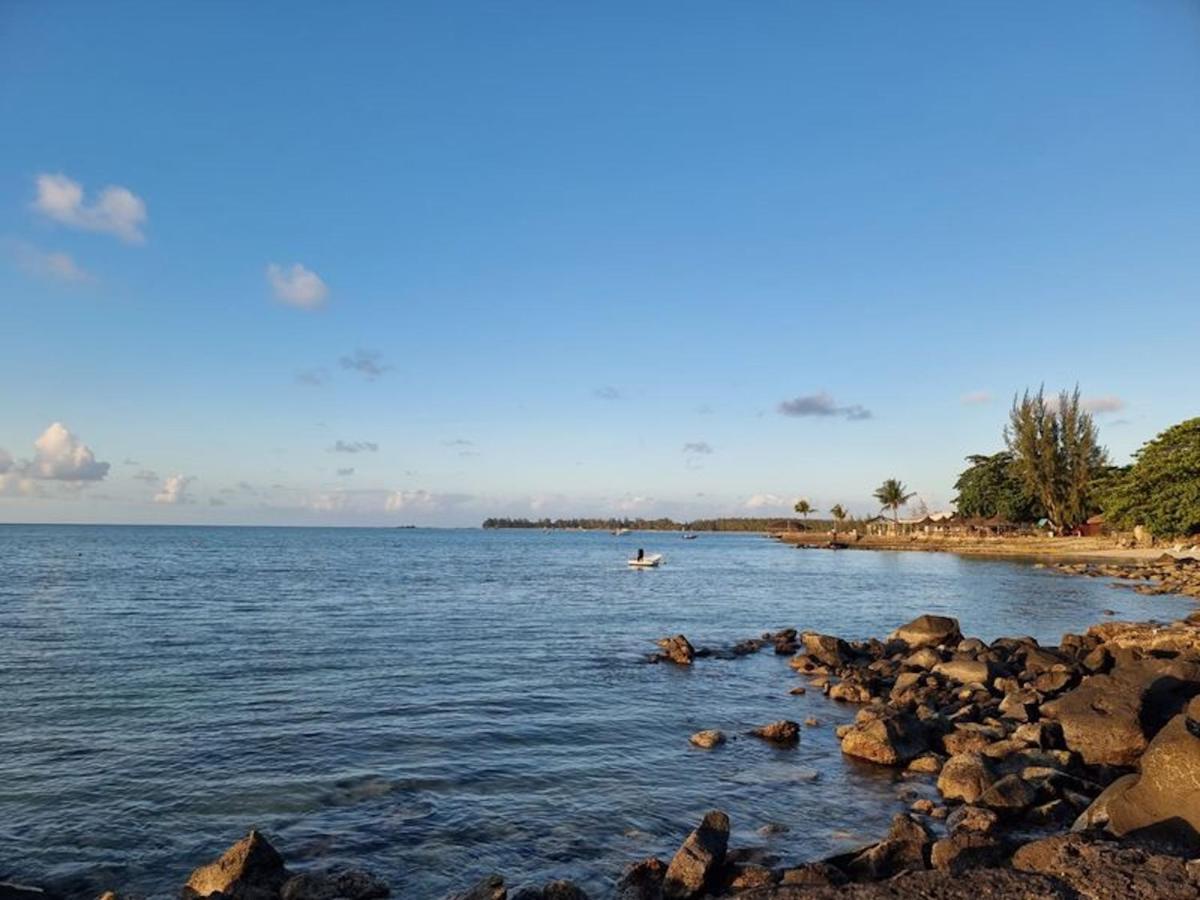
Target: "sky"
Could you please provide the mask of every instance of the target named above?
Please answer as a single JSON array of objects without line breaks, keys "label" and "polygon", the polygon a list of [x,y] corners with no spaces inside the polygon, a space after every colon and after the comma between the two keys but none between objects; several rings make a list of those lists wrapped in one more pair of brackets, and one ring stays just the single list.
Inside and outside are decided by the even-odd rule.
[{"label": "sky", "polygon": [[0,521],[334,525],[476,525],[487,515],[780,515],[798,498],[874,513],[873,488],[899,477],[932,509],[948,508],[966,454],[998,451],[1014,392],[1079,386],[1115,462],[1176,421],[1196,415],[1200,362],[1200,3],[1177,0],[1054,2],[625,3],[70,3],[0,2]]}]

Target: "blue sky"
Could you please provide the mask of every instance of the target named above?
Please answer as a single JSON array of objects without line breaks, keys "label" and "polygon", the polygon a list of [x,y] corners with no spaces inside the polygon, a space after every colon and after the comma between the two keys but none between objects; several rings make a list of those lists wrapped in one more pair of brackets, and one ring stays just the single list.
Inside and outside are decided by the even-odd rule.
[{"label": "blue sky", "polygon": [[475,524],[487,514],[776,514],[798,496],[872,512],[871,490],[885,477],[900,476],[935,509],[947,505],[964,454],[998,449],[1010,397],[1023,387],[1080,385],[1118,462],[1164,427],[1195,413],[1200,325],[1200,6],[1190,2],[946,3],[268,4],[4,3],[0,15],[0,521]]}]

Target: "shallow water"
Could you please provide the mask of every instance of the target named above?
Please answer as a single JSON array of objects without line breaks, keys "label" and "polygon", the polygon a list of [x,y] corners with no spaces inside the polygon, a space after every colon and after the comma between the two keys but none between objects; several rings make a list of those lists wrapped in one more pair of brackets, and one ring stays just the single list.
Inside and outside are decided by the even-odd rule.
[{"label": "shallow water", "polygon": [[[796,680],[783,660],[768,652],[739,660],[701,660],[691,670],[643,663],[655,637],[683,631],[698,645],[721,645],[789,625],[855,638],[877,636],[922,612],[956,615],[969,635],[1031,634],[1045,643],[1099,620],[1107,608],[1129,618],[1175,618],[1192,608],[1188,601],[1113,590],[1102,580],[1063,577],[1022,563],[973,560],[943,554],[796,551],[754,535],[706,535],[687,543],[672,535],[409,530],[0,526],[0,877],[53,885],[84,898],[110,886],[147,896],[175,896],[187,873],[255,826],[265,831],[294,867],[348,863],[368,868],[390,881],[395,896],[434,898],[494,870],[513,883],[569,876],[603,897],[626,862],[671,851],[708,807],[730,812],[737,846],[759,846],[790,860],[816,857],[875,837],[901,805],[889,773],[842,759],[831,728],[854,714],[816,694],[788,696]],[[821,719],[790,751],[742,738],[712,752],[689,747],[688,734],[710,726],[734,735],[775,718]],[[628,571],[621,561],[639,545],[668,556],[660,570]],[[789,831],[767,838],[755,832],[766,823],[783,823]]]}]

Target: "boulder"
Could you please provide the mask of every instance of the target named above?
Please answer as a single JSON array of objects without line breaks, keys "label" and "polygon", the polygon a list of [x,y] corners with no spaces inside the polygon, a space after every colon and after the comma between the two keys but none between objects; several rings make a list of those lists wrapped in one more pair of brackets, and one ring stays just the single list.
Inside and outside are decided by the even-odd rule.
[{"label": "boulder", "polygon": [[221,894],[222,900],[276,900],[289,876],[281,856],[262,834],[253,829],[246,837],[236,843],[216,860],[193,871],[181,892],[185,900]]},{"label": "boulder", "polygon": [[1155,854],[1139,846],[1099,840],[1080,834],[1064,834],[1047,838],[1024,845],[1013,855],[1012,866],[1019,871],[1050,876],[1064,883],[1081,897],[1090,900],[1193,900],[1200,894],[1200,869],[1177,857]]},{"label": "boulder", "polygon": [[752,730],[752,735],[773,743],[782,744],[796,744],[799,740],[799,726],[797,722],[790,720],[780,720]]},{"label": "boulder", "polygon": [[1004,776],[988,787],[978,799],[979,804],[1005,815],[1016,816],[1034,804],[1037,798],[1037,793],[1034,787],[1018,775],[1011,774]]},{"label": "boulder", "polygon": [[343,870],[319,873],[304,873],[294,876],[284,883],[280,891],[280,900],[374,900],[390,896],[390,889],[386,883],[370,874],[359,870]]},{"label": "boulder", "polygon": [[961,830],[951,834],[947,837],[933,843],[930,852],[931,867],[939,870],[958,873],[974,868],[999,866],[1003,863],[1007,855],[1005,845],[990,835],[967,830]]},{"label": "boulder", "polygon": [[988,685],[994,676],[995,671],[990,663],[982,660],[965,658],[956,658],[948,661],[939,663],[933,667],[933,672],[942,676],[952,682],[960,684],[975,684]]},{"label": "boulder", "polygon": [[943,645],[956,646],[962,639],[958,621],[953,618],[925,614],[898,628],[890,635],[888,639],[901,641],[912,650]]},{"label": "boulder", "polygon": [[1177,716],[1156,735],[1142,756],[1139,764],[1140,774],[1119,779],[1101,794],[1080,818],[1080,825],[1101,826],[1115,836],[1147,835],[1200,852],[1200,699],[1191,701],[1187,712]]},{"label": "boulder", "polygon": [[693,734],[689,739],[690,743],[698,747],[705,749],[711,749],[725,742],[725,735],[720,730],[702,730]]},{"label": "boulder", "polygon": [[1088,765],[1133,766],[1146,748],[1150,738],[1172,716],[1180,712],[1188,700],[1200,692],[1200,666],[1180,660],[1143,659],[1116,668],[1106,675],[1093,675],[1084,679],[1080,686],[1041,706],[1041,713],[1061,723],[1067,747],[1079,753]]},{"label": "boulder", "polygon": [[675,855],[666,871],[663,883],[663,896],[668,900],[688,900],[699,897],[718,886],[727,851],[730,826],[728,816],[723,812],[715,810],[707,813],[697,828],[689,835]]},{"label": "boulder", "polygon": [[823,886],[837,886],[845,884],[848,880],[846,875],[837,867],[825,862],[811,862],[792,868],[784,869],[779,883],[783,885],[808,886],[812,887]]},{"label": "boulder", "polygon": [[999,824],[999,816],[995,811],[974,805],[964,805],[957,808],[948,815],[946,824],[949,832],[964,831],[986,834],[993,832]]},{"label": "boulder", "polygon": [[812,632],[806,632],[801,635],[801,640],[807,655],[821,664],[835,668],[845,666],[849,661],[852,655],[851,647],[843,640],[834,636],[820,634]]},{"label": "boulder", "polygon": [[555,880],[541,887],[529,887],[523,888],[510,896],[509,900],[588,900],[588,894],[572,882],[565,880]]},{"label": "boulder", "polygon": [[616,900],[661,900],[667,867],[661,860],[651,857],[628,866],[617,883],[615,893]]},{"label": "boulder", "polygon": [[507,900],[508,894],[504,880],[499,874],[493,874],[483,878],[465,891],[451,896],[450,900]]},{"label": "boulder", "polygon": [[932,839],[930,831],[920,820],[911,815],[901,813],[894,817],[886,839],[853,855],[841,867],[853,880],[873,880],[891,877],[903,871],[918,871],[928,868],[929,848]]},{"label": "boulder", "polygon": [[662,651],[663,658],[678,665],[691,665],[696,656],[696,650],[684,635],[679,634],[672,637],[664,638],[657,641],[657,645]]},{"label": "boulder", "polygon": [[938,789],[945,800],[960,800],[968,804],[973,804],[994,784],[995,777],[989,764],[981,754],[974,752],[952,755],[942,767],[937,783]]},{"label": "boulder", "polygon": [[943,661],[942,655],[932,647],[927,646],[913,652],[902,660],[902,666],[923,672],[930,671],[938,664]]},{"label": "boulder", "polygon": [[841,737],[841,749],[844,754],[884,765],[902,765],[930,749],[926,725],[910,713],[893,713],[851,725]]},{"label": "boulder", "polygon": [[858,704],[863,704],[871,702],[873,698],[871,690],[869,686],[856,679],[846,679],[831,687],[828,694],[831,699],[842,702]]}]

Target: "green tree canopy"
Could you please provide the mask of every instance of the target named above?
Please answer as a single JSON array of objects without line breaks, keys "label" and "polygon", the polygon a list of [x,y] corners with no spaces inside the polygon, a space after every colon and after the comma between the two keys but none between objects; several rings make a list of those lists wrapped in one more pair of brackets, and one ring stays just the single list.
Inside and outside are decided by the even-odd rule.
[{"label": "green tree canopy", "polygon": [[1162,537],[1185,536],[1200,533],[1200,418],[1192,418],[1170,428],[1146,443],[1136,454],[1133,466],[1124,474],[1114,478],[1104,497],[1103,507],[1107,519],[1119,527],[1146,526],[1154,535]]},{"label": "green tree canopy", "polygon": [[879,488],[874,492],[874,497],[880,502],[882,509],[892,509],[894,521],[898,522],[898,509],[907,503],[915,494],[908,492],[906,487],[899,479],[889,478],[883,482]]},{"label": "green tree canopy", "polygon": [[797,513],[801,515],[806,519],[811,513],[815,511],[810,502],[806,499],[801,498],[795,503],[794,510]]},{"label": "green tree canopy", "polygon": [[1013,454],[1007,450],[990,455],[977,454],[966,457],[970,466],[960,474],[955,486],[958,493],[955,502],[959,515],[989,518],[995,516],[1014,522],[1035,521],[1043,515],[1038,501],[1026,491],[1015,470]]},{"label": "green tree canopy", "polygon": [[1096,508],[1095,480],[1106,472],[1108,455],[1099,443],[1097,430],[1091,415],[1082,408],[1078,386],[1072,393],[1062,392],[1056,400],[1047,401],[1042,388],[1033,396],[1027,390],[1020,400],[1014,399],[1005,438],[1013,458],[1013,470],[1025,491],[1037,499],[1047,516],[1060,532],[1065,532],[1083,523]]},{"label": "green tree canopy", "polygon": [[836,504],[828,510],[838,524],[842,523],[849,515],[848,511],[840,504]]}]

